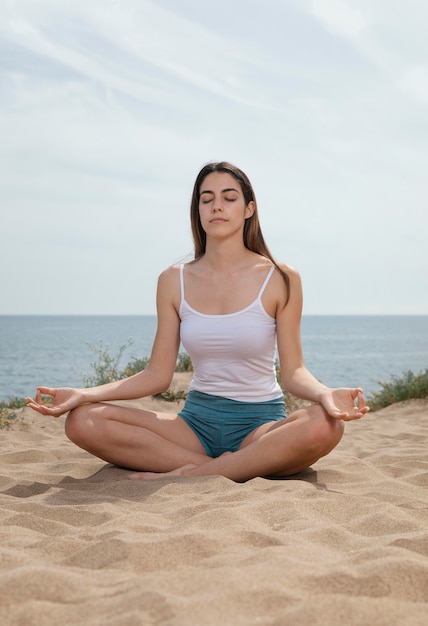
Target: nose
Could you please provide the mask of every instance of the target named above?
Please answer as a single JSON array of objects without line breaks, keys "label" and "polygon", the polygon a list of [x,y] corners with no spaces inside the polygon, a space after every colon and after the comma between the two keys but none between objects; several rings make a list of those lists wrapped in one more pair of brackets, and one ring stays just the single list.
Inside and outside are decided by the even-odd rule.
[{"label": "nose", "polygon": [[220,198],[215,197],[213,201],[212,208],[213,212],[223,211],[223,206]]}]

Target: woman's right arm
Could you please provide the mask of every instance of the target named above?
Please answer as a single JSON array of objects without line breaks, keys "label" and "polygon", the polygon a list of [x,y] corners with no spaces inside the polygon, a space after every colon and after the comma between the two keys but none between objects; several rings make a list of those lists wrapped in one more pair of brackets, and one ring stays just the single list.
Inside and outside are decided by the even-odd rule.
[{"label": "woman's right arm", "polygon": [[[27,405],[40,413],[49,415],[58,416],[84,403],[88,403],[135,399],[156,394],[167,389],[171,382],[176,364],[180,341],[180,323],[178,311],[180,297],[179,292],[178,269],[173,267],[164,271],[159,277],[157,292],[157,309],[158,325],[149,364],[144,370],[130,377],[95,387],[79,389],[65,388],[56,389],[47,387],[38,387],[36,399],[26,398]],[[53,404],[47,405],[42,403],[42,394],[53,396]]]}]

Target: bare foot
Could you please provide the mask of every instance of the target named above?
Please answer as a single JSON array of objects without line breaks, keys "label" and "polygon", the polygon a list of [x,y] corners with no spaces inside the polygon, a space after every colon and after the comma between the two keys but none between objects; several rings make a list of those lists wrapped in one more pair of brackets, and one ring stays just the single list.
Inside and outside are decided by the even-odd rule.
[{"label": "bare foot", "polygon": [[177,476],[183,476],[188,475],[188,470],[193,469],[198,466],[193,464],[189,464],[168,472],[139,472],[128,475],[126,479],[133,480],[154,480],[162,478]]},{"label": "bare foot", "polygon": [[[176,469],[168,472],[146,472],[144,471],[131,474],[127,476],[127,479],[132,480],[153,480],[170,477],[179,476],[190,476],[195,475],[192,470],[199,467],[203,467],[207,463],[204,463],[200,465],[194,464],[187,464]],[[225,451],[219,458],[229,455],[234,453],[230,451]],[[217,475],[214,471],[212,475]],[[213,460],[215,459],[211,459],[208,463]],[[208,475],[204,473],[203,475]]]}]

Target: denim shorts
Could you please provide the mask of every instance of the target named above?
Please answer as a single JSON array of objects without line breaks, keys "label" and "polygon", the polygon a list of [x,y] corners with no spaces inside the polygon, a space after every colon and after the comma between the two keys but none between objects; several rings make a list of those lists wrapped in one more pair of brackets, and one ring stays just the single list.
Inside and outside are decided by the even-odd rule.
[{"label": "denim shorts", "polygon": [[261,402],[243,402],[222,397],[203,393],[196,391],[190,391],[185,402],[183,409],[178,415],[191,427],[200,440],[208,456],[217,457],[227,451],[237,451],[245,437],[259,426],[269,422],[284,420],[286,416],[284,400],[282,396],[273,400]]}]

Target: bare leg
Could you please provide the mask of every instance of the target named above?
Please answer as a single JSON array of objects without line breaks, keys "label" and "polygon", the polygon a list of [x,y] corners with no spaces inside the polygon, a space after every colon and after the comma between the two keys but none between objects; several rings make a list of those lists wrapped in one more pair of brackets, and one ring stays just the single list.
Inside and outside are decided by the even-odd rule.
[{"label": "bare leg", "polygon": [[[294,474],[305,469],[330,452],[339,442],[343,434],[344,423],[328,416],[318,404],[296,412],[283,422],[275,422],[263,425],[251,433],[242,443],[240,448],[237,452],[209,460],[205,463],[184,467],[171,473],[173,475],[195,476],[214,475],[221,475],[236,481],[244,481],[259,476],[285,476]],[[162,477],[166,474],[143,473],[132,478],[152,479]]]},{"label": "bare leg", "polygon": [[83,405],[70,412],[66,420],[65,431],[70,440],[92,454],[110,463],[136,470],[147,470],[157,472],[166,472],[188,464],[197,465],[208,462],[209,458],[199,440],[190,427],[177,415],[161,413],[139,409],[99,403]]}]

